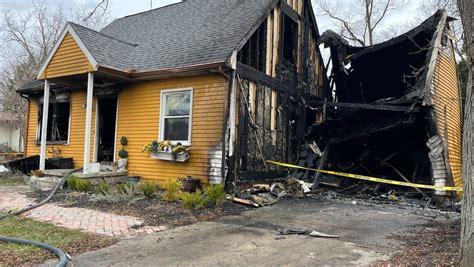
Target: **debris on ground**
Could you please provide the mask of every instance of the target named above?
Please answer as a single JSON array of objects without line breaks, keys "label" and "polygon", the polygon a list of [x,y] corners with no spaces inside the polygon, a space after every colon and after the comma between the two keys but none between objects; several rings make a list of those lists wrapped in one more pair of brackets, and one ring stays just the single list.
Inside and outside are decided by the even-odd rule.
[{"label": "debris on ground", "polygon": [[304,229],[292,228],[285,228],[283,229],[278,229],[279,233],[282,235],[306,235],[314,237],[327,238],[339,238],[339,236],[322,233],[317,231]]},{"label": "debris on ground", "polygon": [[258,204],[252,202],[248,200],[243,199],[235,197],[227,197],[228,200],[233,201],[236,203],[243,204],[248,206],[259,207]]},{"label": "debris on ground", "polygon": [[282,183],[278,182],[270,184],[256,184],[247,189],[243,189],[239,192],[237,192],[234,201],[245,205],[260,207],[271,205],[277,203],[281,198],[286,197],[303,198],[307,194],[311,192],[311,184],[290,176]]},{"label": "debris on ground", "polygon": [[0,173],[3,173],[11,171],[6,167],[7,166],[2,165],[0,165]]}]

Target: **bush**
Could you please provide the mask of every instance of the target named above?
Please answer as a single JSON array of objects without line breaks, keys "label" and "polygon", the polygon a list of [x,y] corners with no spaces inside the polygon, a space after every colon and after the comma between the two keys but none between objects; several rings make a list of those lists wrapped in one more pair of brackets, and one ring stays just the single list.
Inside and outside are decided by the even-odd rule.
[{"label": "bush", "polygon": [[120,158],[124,159],[128,158],[128,152],[124,149],[122,149],[118,152],[120,153],[118,154]]},{"label": "bush", "polygon": [[88,180],[82,179],[76,179],[75,184],[75,190],[86,192],[91,190],[92,184],[92,182]]},{"label": "bush", "polygon": [[200,190],[198,190],[194,193],[190,193],[188,192],[182,193],[181,199],[185,208],[196,209],[200,209],[204,207],[205,203],[204,197],[203,196]]},{"label": "bush", "polygon": [[110,186],[107,182],[103,181],[99,183],[97,189],[101,194],[106,195],[107,195],[110,190]]},{"label": "bush", "polygon": [[220,184],[218,185],[210,185],[205,188],[204,193],[204,198],[205,202],[207,205],[211,205],[215,207],[221,206],[225,198],[225,195],[224,186]]},{"label": "bush", "polygon": [[182,193],[181,189],[182,185],[183,184],[179,181],[170,179],[164,186],[165,192],[161,195],[161,199],[166,202],[176,202],[179,200]]},{"label": "bush", "polygon": [[124,184],[119,184],[117,189],[118,191],[118,192],[131,198],[132,197],[134,196],[135,190],[136,189],[134,185],[135,184],[122,183]]},{"label": "bush", "polygon": [[120,142],[122,146],[126,146],[128,144],[128,140],[126,136],[122,136]]},{"label": "bush", "polygon": [[143,194],[146,198],[153,198],[153,197],[155,193],[158,188],[158,186],[156,183],[150,182],[144,182],[140,183],[139,187]]},{"label": "bush", "polygon": [[77,189],[76,187],[77,181],[79,178],[75,176],[69,176],[67,179],[67,187],[72,190],[76,190]]}]

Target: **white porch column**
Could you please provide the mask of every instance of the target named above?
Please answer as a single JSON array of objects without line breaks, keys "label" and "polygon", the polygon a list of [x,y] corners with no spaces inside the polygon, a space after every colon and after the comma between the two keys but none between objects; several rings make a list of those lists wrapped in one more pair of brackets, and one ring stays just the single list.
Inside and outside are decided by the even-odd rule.
[{"label": "white porch column", "polygon": [[46,149],[47,139],[48,117],[49,106],[50,94],[50,84],[48,79],[45,79],[44,89],[43,104],[42,120],[41,125],[41,137],[40,158],[39,169],[43,171],[44,169],[45,171]]},{"label": "white porch column", "polygon": [[91,133],[91,127],[93,99],[94,74],[90,72],[88,75],[87,96],[86,109],[85,139],[84,144],[84,156],[83,169],[83,173],[86,174],[90,172],[90,155]]}]

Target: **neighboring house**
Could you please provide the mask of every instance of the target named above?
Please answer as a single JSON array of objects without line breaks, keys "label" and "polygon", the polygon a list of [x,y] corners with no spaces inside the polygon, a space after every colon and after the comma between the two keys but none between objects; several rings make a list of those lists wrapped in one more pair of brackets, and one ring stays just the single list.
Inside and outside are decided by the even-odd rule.
[{"label": "neighboring house", "polygon": [[[200,178],[204,183],[222,183],[226,177],[229,184],[266,173],[268,177],[281,175],[276,171],[272,172],[265,159],[291,160],[296,159],[307,119],[302,95],[322,95],[325,81],[323,66],[317,44],[319,35],[310,0],[265,0],[253,1],[231,0],[188,0],[182,2],[115,20],[99,32],[69,22],[36,78],[18,91],[29,98],[26,155],[41,155],[40,166],[43,170],[45,158],[52,157],[53,146],[64,157],[73,157],[75,167],[84,167],[84,173],[90,172],[90,162],[108,162],[117,160],[117,151],[121,148],[120,137],[128,137],[128,173],[159,181],[188,176]],[[191,158],[183,163],[152,159],[142,151],[145,144],[155,140],[168,140],[190,146]],[[47,123],[42,122],[43,115],[48,118]]]},{"label": "neighboring house", "polygon": [[8,112],[0,112],[0,152],[23,152],[23,140],[21,124],[16,117],[12,113]]},{"label": "neighboring house", "polygon": [[[334,32],[328,31],[321,36],[321,42],[331,49],[332,67],[331,84],[335,84],[333,93],[326,95],[326,102],[319,99],[307,100],[314,108],[325,109],[326,122],[312,128],[312,137],[322,147],[329,151],[329,157],[321,167],[336,166],[339,171],[357,173],[418,183],[461,187],[462,143],[462,117],[461,96],[456,71],[456,59],[454,48],[455,36],[450,27],[451,19],[444,10],[440,10],[417,27],[406,33],[382,43],[367,47],[354,47]],[[456,195],[439,189],[434,193],[441,202],[445,195],[454,196]]]}]

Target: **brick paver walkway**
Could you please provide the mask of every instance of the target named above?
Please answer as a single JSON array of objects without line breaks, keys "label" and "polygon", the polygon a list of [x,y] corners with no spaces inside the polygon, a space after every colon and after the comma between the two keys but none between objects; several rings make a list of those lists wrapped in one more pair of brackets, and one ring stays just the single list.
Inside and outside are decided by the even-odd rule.
[{"label": "brick paver walkway", "polygon": [[[53,204],[47,204],[24,214],[27,217],[36,220],[50,223],[70,229],[75,229],[90,233],[101,234],[123,238],[130,238],[143,233],[151,233],[166,230],[165,226],[154,227],[146,226],[143,227],[143,222],[137,218],[130,216],[124,216],[87,209],[81,208],[63,207]],[[27,198],[25,194],[30,190],[26,187],[0,187],[0,210],[7,211],[12,209],[17,210],[28,206],[34,203],[31,199]]]}]

